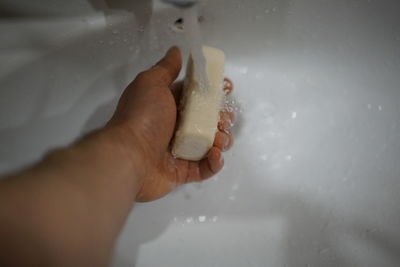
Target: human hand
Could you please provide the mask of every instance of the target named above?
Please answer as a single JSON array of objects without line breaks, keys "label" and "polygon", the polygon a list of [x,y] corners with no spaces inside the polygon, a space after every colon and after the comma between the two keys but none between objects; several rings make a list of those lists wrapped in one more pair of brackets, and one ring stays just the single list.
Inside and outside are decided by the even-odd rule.
[{"label": "human hand", "polygon": [[182,87],[181,83],[173,84],[181,69],[182,58],[178,47],[172,47],[160,61],[152,68],[139,74],[123,93],[116,110],[108,125],[120,125],[126,133],[125,138],[130,138],[135,141],[136,153],[140,154],[140,162],[137,166],[143,168],[139,183],[139,190],[136,196],[136,201],[145,202],[161,198],[180,185],[191,182],[198,182],[209,178],[221,170],[224,164],[222,153],[231,147],[233,143],[233,139],[229,131],[235,116],[230,112],[221,112],[221,121],[218,126],[219,130],[216,134],[213,146],[208,153],[207,157],[197,162],[175,159],[171,154],[169,145],[173,137],[177,119],[177,107]]}]

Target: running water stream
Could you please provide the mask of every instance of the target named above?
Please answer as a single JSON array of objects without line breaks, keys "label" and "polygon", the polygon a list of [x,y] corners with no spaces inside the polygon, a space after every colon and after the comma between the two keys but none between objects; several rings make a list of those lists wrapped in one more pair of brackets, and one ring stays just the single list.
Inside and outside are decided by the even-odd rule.
[{"label": "running water stream", "polygon": [[190,52],[194,65],[195,76],[196,76],[201,88],[204,90],[207,90],[208,81],[206,71],[206,60],[203,53],[202,48],[203,41],[201,36],[200,29],[198,22],[198,18],[197,5],[192,6],[183,9],[184,16],[185,30],[185,36],[186,42]]}]

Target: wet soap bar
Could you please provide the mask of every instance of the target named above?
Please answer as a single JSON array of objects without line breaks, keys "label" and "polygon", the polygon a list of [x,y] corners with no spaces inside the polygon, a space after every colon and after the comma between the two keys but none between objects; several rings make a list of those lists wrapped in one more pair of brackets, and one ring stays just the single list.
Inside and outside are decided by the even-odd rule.
[{"label": "wet soap bar", "polygon": [[213,47],[203,46],[203,51],[206,61],[206,70],[208,82],[205,86],[200,84],[198,79],[195,74],[193,60],[189,59],[188,67],[183,90],[183,96],[179,124],[175,137],[172,150],[173,155],[178,158],[195,161],[204,158],[213,144],[217,128],[223,95],[223,78],[225,58],[224,52]]}]

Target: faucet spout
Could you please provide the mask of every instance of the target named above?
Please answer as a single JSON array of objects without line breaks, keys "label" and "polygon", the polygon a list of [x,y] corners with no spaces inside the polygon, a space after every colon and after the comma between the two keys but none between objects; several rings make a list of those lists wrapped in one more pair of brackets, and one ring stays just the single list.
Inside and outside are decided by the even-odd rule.
[{"label": "faucet spout", "polygon": [[172,4],[179,7],[190,7],[194,5],[198,1],[194,0],[161,0],[166,3]]}]

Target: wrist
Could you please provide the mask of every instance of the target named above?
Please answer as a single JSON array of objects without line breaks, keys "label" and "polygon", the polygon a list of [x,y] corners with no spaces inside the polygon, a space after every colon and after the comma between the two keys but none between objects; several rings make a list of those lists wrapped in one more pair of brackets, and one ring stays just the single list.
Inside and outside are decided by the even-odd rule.
[{"label": "wrist", "polygon": [[98,142],[110,147],[111,153],[115,158],[118,163],[122,165],[126,165],[125,167],[130,169],[132,178],[134,183],[135,191],[139,191],[147,174],[147,168],[145,152],[139,140],[135,136],[134,132],[128,127],[122,124],[117,124],[113,125],[108,125],[98,132]]}]

